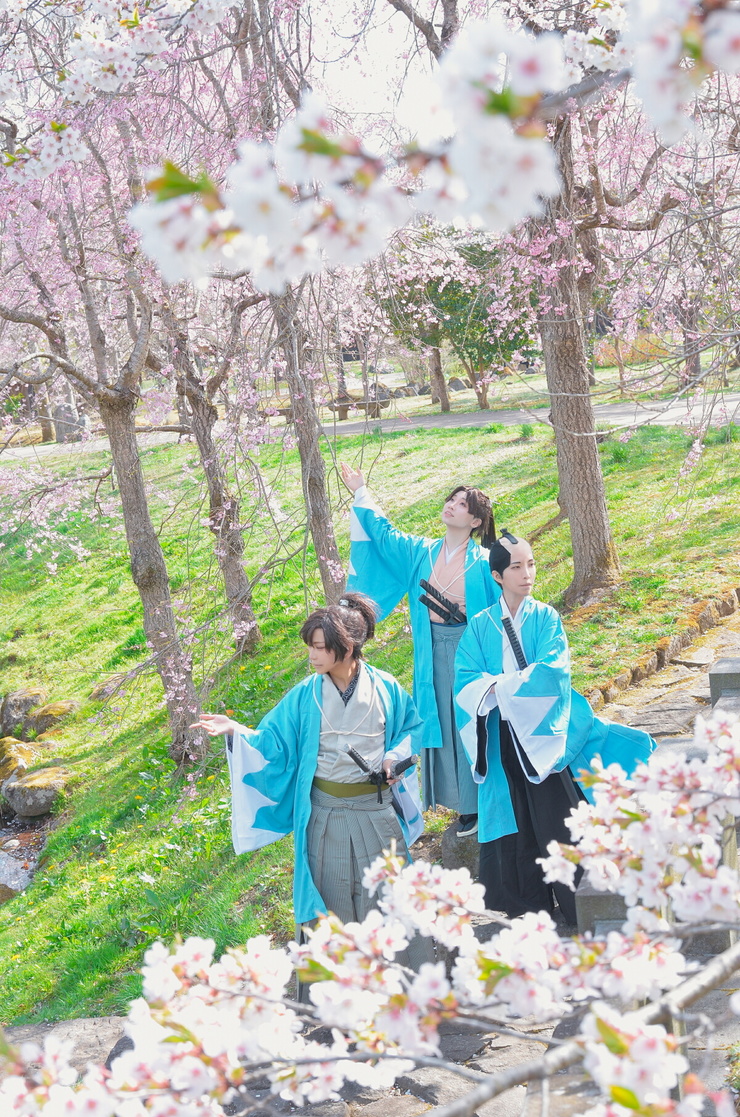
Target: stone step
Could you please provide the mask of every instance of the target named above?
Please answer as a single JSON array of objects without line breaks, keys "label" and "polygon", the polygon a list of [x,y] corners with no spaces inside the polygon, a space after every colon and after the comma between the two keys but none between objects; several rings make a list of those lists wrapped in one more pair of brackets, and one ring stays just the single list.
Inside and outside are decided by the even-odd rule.
[{"label": "stone step", "polygon": [[709,670],[708,674],[711,700],[713,707],[725,691],[734,694],[740,694],[740,657],[722,657]]}]

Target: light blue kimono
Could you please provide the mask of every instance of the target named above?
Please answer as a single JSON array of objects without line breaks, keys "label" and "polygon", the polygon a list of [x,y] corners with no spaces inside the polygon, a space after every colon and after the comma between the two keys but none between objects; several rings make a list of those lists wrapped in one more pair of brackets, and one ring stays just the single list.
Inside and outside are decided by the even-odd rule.
[{"label": "light blue kimono", "polygon": [[[517,832],[518,828],[500,755],[499,726],[502,714],[510,724],[535,771],[528,776],[534,783],[544,780],[552,771],[561,771],[568,765],[577,781],[580,770],[588,770],[597,754],[605,765],[617,762],[629,775],[638,763],[647,759],[656,744],[647,733],[595,717],[587,700],[570,687],[570,653],[560,617],[551,606],[528,597],[521,602],[516,618],[522,622],[519,638],[528,665],[524,670],[502,673],[504,639],[501,607],[498,603],[471,619],[461,640],[456,659],[456,695],[459,731],[479,789],[479,842],[487,842]],[[478,712],[494,683],[498,706],[487,714],[483,740],[479,742]],[[485,761],[480,765],[481,749],[485,747]],[[593,794],[584,786],[583,792],[590,800]]]},{"label": "light blue kimono", "polygon": [[[322,675],[311,675],[294,687],[260,723],[256,730],[240,726],[228,755],[232,797],[232,839],[236,853],[255,850],[280,839],[292,831],[294,835],[295,863],[293,896],[296,923],[308,922],[327,911],[309,871],[306,833],[311,811],[311,788],[318,761],[322,706]],[[421,722],[410,697],[392,676],[363,663],[374,681],[385,712],[385,753],[398,762],[419,750]],[[406,842],[410,846],[424,830],[416,769],[411,769],[391,791],[401,813],[399,818]]]},{"label": "light blue kimono", "polygon": [[[360,490],[363,496],[357,496],[351,510],[350,536],[351,540],[350,567],[347,589],[367,594],[378,604],[382,620],[408,595],[413,642],[413,700],[424,723],[424,748],[442,748],[443,742],[433,683],[431,623],[428,608],[419,601],[421,579],[429,579],[444,542],[404,533],[394,528],[366,490]],[[467,616],[471,617],[495,602],[500,595],[500,589],[490,574],[488,552],[471,539],[467,547],[465,569],[465,599]]]}]

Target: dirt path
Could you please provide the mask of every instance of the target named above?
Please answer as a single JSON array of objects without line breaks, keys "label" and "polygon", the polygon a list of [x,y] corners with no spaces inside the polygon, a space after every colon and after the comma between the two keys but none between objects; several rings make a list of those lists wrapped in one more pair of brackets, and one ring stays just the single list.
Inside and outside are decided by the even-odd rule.
[{"label": "dirt path", "polygon": [[[740,392],[720,392],[699,397],[660,401],[632,401],[595,405],[594,410],[597,424],[622,429],[645,425],[668,426],[686,424],[697,426],[712,423],[719,426],[729,422],[740,422]],[[549,408],[520,408],[480,410],[407,416],[400,411],[389,418],[324,423],[322,429],[328,437],[360,434],[370,432],[397,433],[414,429],[483,428],[495,423],[512,426],[528,423],[549,424]],[[109,449],[106,436],[99,436],[83,442],[59,445],[52,443],[7,447],[2,453],[0,460],[42,460],[61,453],[65,456]],[[177,441],[182,436],[171,432],[141,432],[137,435],[140,445],[149,447]],[[223,424],[217,424],[217,432]]]}]

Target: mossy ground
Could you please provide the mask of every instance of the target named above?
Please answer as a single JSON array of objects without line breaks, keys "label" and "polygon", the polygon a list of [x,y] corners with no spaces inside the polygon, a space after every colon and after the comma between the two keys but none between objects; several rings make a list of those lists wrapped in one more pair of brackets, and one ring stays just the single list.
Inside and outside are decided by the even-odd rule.
[{"label": "mossy ground", "polygon": [[[230,845],[228,783],[220,742],[197,772],[174,777],[158,680],[145,670],[105,703],[89,699],[92,687],[115,672],[128,671],[145,658],[141,613],[120,531],[82,516],[70,527],[92,552],[82,563],[63,551],[50,578],[44,553],[27,557],[24,537],[5,537],[1,563],[0,694],[27,684],[42,684],[52,700],[75,698],[80,704],[44,747],[44,759],[59,757],[74,775],[31,888],[0,910],[0,1014],[6,1023],[120,1012],[140,988],[138,968],[148,942],[193,934],[214,937],[218,951],[263,930],[286,940],[292,934],[290,838],[254,854],[234,857]],[[692,602],[738,584],[740,448],[731,428],[711,433],[699,466],[683,478],[679,474],[692,440],[684,430],[645,427],[627,443],[607,440],[600,446],[614,534],[625,579],[601,604],[565,617],[574,656],[576,685],[585,689],[612,676],[669,633]],[[144,449],[143,460],[178,607],[189,624],[204,627],[193,648],[196,679],[211,709],[234,709],[245,723],[254,724],[306,670],[304,648],[296,636],[303,616],[321,594],[312,551],[303,538],[297,452],[273,444],[255,452],[271,493],[271,517],[258,507],[248,464],[240,469],[250,575],[268,563],[279,533],[281,562],[265,571],[254,596],[265,639],[254,659],[229,661],[231,648],[200,488],[187,471],[195,453],[189,444]],[[492,426],[487,430],[425,430],[390,436],[344,437],[325,447],[329,469],[339,457],[361,465],[397,526],[421,534],[437,534],[440,502],[452,484],[464,479],[495,495],[497,522],[526,536],[557,513],[555,448],[549,431]],[[568,524],[561,524],[538,540],[538,596],[558,604],[571,577]],[[382,626],[369,658],[409,685],[412,677],[407,609],[400,606]],[[347,555],[348,499],[333,471],[331,478],[340,548]],[[105,454],[77,451],[77,461],[92,471],[107,461]],[[62,473],[70,468],[69,454],[45,459]]]}]

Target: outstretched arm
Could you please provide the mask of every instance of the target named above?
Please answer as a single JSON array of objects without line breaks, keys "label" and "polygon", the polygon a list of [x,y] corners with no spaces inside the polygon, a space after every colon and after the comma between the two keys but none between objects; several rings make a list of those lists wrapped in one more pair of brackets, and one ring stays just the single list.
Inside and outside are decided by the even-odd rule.
[{"label": "outstretched arm", "polygon": [[220,734],[233,734],[239,731],[241,727],[236,722],[224,715],[216,714],[202,713],[199,719],[189,727],[203,729],[211,736],[216,736]]}]

